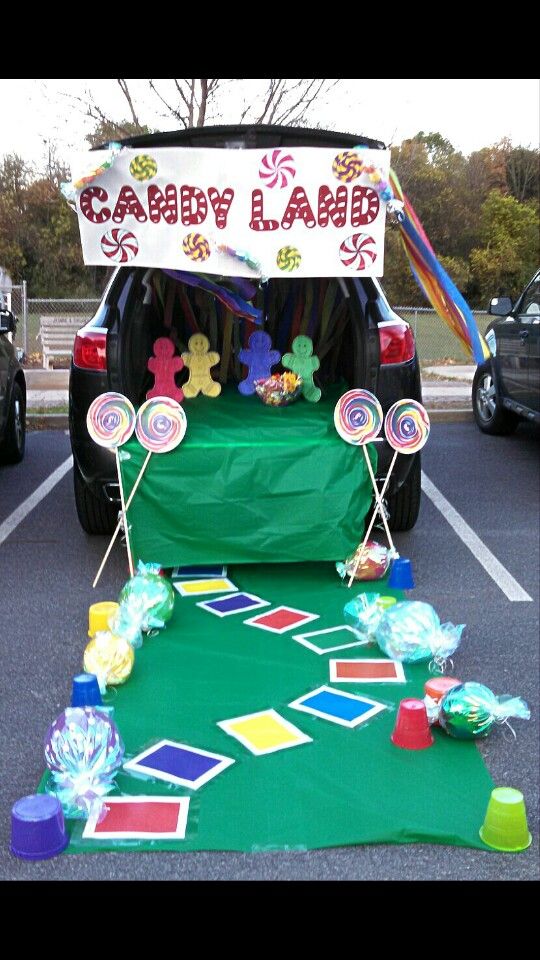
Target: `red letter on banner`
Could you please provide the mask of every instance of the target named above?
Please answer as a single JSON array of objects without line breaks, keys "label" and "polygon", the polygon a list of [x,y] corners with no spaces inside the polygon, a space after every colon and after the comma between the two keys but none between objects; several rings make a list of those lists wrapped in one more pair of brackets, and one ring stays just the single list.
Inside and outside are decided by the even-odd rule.
[{"label": "red letter on banner", "polygon": [[131,186],[123,186],[120,191],[115,207],[112,218],[115,223],[122,223],[126,216],[132,216],[136,218],[138,222],[146,222],[147,216],[136,194]]},{"label": "red letter on banner", "polygon": [[196,187],[184,185],[180,188],[181,204],[181,219],[184,226],[202,224],[206,218],[208,209],[206,197],[203,191]]},{"label": "red letter on banner", "polygon": [[362,186],[355,186],[352,191],[351,226],[356,227],[366,225],[374,221],[379,213],[380,205],[379,196],[373,188]]},{"label": "red letter on banner", "polygon": [[258,232],[267,231],[274,231],[278,229],[279,225],[278,221],[270,219],[265,220],[263,216],[263,193],[259,188],[252,191],[252,218],[250,224],[251,229]]},{"label": "red letter on banner", "polygon": [[221,195],[215,187],[208,188],[208,196],[214,212],[217,229],[224,229],[227,225],[227,219],[231,204],[234,197],[234,191],[230,188],[226,188]]},{"label": "red letter on banner", "polygon": [[162,217],[169,224],[175,224],[178,220],[177,190],[173,184],[168,184],[165,188],[165,196],[157,185],[152,185],[148,187],[148,200],[149,216],[152,223],[158,223]]},{"label": "red letter on banner", "polygon": [[344,185],[337,188],[335,197],[330,189],[326,186],[321,186],[319,190],[318,209],[318,222],[320,227],[327,227],[330,217],[334,226],[340,228],[346,225],[348,194],[347,188]]},{"label": "red letter on banner", "polygon": [[91,223],[100,224],[105,222],[110,219],[111,214],[109,208],[104,208],[100,211],[96,211],[93,206],[94,199],[104,204],[109,198],[107,192],[99,186],[92,186],[83,190],[80,196],[80,208],[82,213]]},{"label": "red letter on banner", "polygon": [[289,230],[296,219],[301,219],[309,229],[316,227],[316,221],[304,188],[299,186],[294,189],[292,193],[281,223],[282,229]]}]

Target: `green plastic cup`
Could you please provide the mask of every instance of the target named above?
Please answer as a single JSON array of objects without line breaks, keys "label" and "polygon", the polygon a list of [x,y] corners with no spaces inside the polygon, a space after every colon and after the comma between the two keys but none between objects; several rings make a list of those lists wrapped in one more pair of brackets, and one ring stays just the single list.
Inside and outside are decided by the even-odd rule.
[{"label": "green plastic cup", "polygon": [[397,603],[397,598],[390,596],[379,596],[376,602],[381,607],[385,610]]},{"label": "green plastic cup", "polygon": [[481,838],[485,844],[494,849],[503,852],[520,852],[528,848],[533,840],[528,829],[526,810],[523,795],[519,790],[506,787],[498,787],[493,790],[488,805],[484,822],[479,832]]}]

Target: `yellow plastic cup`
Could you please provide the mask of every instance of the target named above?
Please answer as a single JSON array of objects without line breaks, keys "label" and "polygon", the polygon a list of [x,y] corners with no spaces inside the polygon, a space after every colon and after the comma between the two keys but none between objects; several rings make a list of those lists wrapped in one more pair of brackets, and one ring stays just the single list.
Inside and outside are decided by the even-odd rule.
[{"label": "yellow plastic cup", "polygon": [[91,605],[89,609],[89,622],[88,637],[93,638],[99,631],[107,631],[109,628],[109,619],[112,618],[119,608],[119,603],[104,601]]},{"label": "yellow plastic cup", "polygon": [[526,811],[523,794],[516,789],[505,787],[498,787],[493,790],[488,805],[484,822],[479,832],[481,838],[485,844],[494,849],[503,852],[520,852],[528,848],[532,842],[532,838],[528,828]]}]

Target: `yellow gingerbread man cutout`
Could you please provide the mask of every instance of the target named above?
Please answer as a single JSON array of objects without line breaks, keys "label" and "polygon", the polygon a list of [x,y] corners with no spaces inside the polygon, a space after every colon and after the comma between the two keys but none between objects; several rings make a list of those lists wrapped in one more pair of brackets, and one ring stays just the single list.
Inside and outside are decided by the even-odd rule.
[{"label": "yellow gingerbread man cutout", "polygon": [[182,359],[189,370],[189,378],[183,389],[185,398],[195,398],[201,391],[205,396],[216,397],[221,393],[221,385],[211,379],[210,369],[220,361],[220,355],[216,352],[209,352],[209,339],[201,333],[192,335],[188,343],[188,352],[182,354]]}]

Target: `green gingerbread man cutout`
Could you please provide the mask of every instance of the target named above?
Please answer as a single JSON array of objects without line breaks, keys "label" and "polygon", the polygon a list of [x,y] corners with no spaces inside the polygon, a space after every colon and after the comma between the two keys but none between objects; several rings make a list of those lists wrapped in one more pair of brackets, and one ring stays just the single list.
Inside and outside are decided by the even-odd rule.
[{"label": "green gingerbread man cutout", "polygon": [[320,367],[319,357],[313,356],[313,343],[309,337],[301,335],[296,337],[292,344],[292,353],[285,354],[282,359],[282,365],[297,374],[303,381],[302,393],[308,402],[318,402],[321,397],[321,390],[313,383],[313,375]]}]

